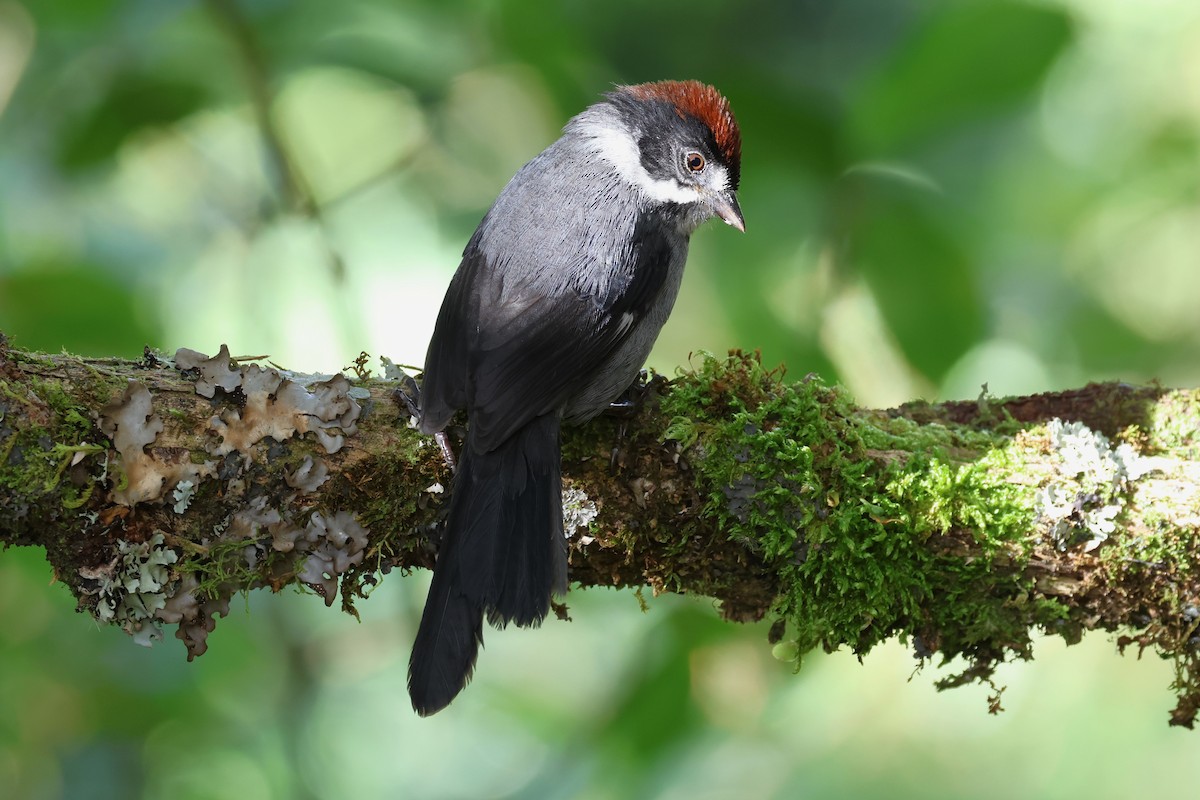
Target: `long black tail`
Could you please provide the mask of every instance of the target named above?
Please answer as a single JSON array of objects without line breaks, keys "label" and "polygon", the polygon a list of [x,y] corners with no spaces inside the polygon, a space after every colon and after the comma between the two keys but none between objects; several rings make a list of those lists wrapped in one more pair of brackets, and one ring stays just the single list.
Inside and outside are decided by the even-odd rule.
[{"label": "long black tail", "polygon": [[499,628],[511,622],[521,626],[539,625],[548,613],[552,594],[566,593],[567,563],[561,504],[559,421],[555,413],[536,418],[492,452],[476,451],[470,432],[459,460],[445,533],[410,660],[408,686],[414,709],[423,716],[437,712],[450,703],[470,679],[482,638],[482,616]]}]

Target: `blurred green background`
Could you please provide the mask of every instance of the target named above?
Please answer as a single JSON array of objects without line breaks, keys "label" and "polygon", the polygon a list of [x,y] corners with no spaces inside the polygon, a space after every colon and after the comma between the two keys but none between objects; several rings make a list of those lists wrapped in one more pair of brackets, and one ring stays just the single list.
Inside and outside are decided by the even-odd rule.
[{"label": "blurred green background", "polygon": [[[668,374],[696,349],[761,348],[766,362],[844,382],[865,405],[908,400],[1035,392],[1112,378],[1200,384],[1200,4],[1192,0],[1048,0],[1040,3],[903,0],[504,2],[497,0],[0,0],[0,327],[21,347],[138,357],[144,344],[261,354],[297,370],[334,371],[362,350],[420,364],[441,295],[474,226],[509,176],[612,83],[699,77],[726,92],[743,126],[745,237],[715,223],[696,234],[683,294],[651,361]],[[404,689],[406,659],[428,576],[387,576],[357,623],[311,597],[254,595],[217,626],[209,653],[190,665],[174,639],[148,650],[78,614],[36,550],[8,551],[0,562],[0,795],[21,798],[752,798],[835,797],[1121,798],[1155,792],[1189,797],[1200,780],[1199,735],[1168,728],[1170,665],[1153,657],[1120,659],[1104,635],[1071,649],[1044,639],[1035,663],[1002,668],[1005,714],[990,718],[981,686],[938,694],[897,643],[866,657],[810,655],[798,676],[771,658],[763,627],[720,624],[708,600],[653,598],[645,615],[631,592],[574,592],[571,623],[489,634],[477,679],[449,710],[427,721],[411,714]]]}]

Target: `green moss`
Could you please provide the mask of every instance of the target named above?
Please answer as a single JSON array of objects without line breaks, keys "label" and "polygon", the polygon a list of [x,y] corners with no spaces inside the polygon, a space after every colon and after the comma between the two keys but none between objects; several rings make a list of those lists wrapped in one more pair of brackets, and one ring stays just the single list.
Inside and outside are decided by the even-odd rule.
[{"label": "green moss", "polygon": [[[912,643],[917,656],[965,657],[965,668],[937,682],[942,689],[977,681],[988,684],[998,662],[1031,656],[1030,631],[1040,628],[1075,643],[1084,629],[1133,627],[1117,643],[1151,647],[1175,662],[1178,700],[1172,724],[1190,725],[1200,704],[1200,611],[1188,575],[1200,550],[1200,526],[1178,520],[1181,498],[1163,494],[1161,480],[1142,494],[1140,481],[1149,469],[1130,445],[1170,451],[1169,464],[1200,453],[1200,403],[1195,392],[1169,393],[1146,421],[1121,428],[1128,445],[1115,446],[1083,425],[1054,421],[1024,426],[980,411],[989,430],[915,422],[857,408],[844,392],[811,379],[789,386],[751,358],[735,355],[721,361],[708,356],[692,379],[663,401],[672,435],[691,445],[687,455],[706,491],[705,513],[730,537],[761,553],[780,580],[773,611],[787,631],[775,654],[798,662],[809,649],[849,647],[860,654],[895,634]],[[1073,558],[1072,582],[1090,587],[1086,595],[1044,596],[1037,588],[1029,556],[1036,544],[1055,546]],[[1086,543],[1057,531],[1056,518],[1069,535],[1074,526],[1092,531]],[[999,710],[999,691],[993,684],[992,709]]]},{"label": "green moss", "polygon": [[353,600],[366,597],[379,580],[379,576],[394,565],[397,554],[409,549],[399,540],[415,533],[430,516],[429,505],[439,502],[434,495],[415,495],[409,492],[375,494],[359,493],[358,487],[377,481],[401,485],[426,487],[438,481],[448,482],[449,476],[439,477],[442,456],[436,448],[412,431],[404,431],[397,434],[386,450],[386,455],[372,461],[370,473],[355,470],[333,477],[330,485],[324,488],[324,504],[327,509],[354,508],[358,523],[370,533],[370,540],[362,561],[341,575],[342,610],[358,617]]},{"label": "green moss", "polygon": [[[779,570],[783,585],[774,612],[787,621],[798,658],[817,645],[829,650],[846,645],[859,654],[899,632],[917,635],[947,656],[960,655],[989,662],[1005,649],[1023,655],[1028,651],[1029,627],[1059,617],[1061,611],[1021,602],[1032,593],[1015,570],[994,571],[994,558],[1011,564],[1027,557],[1033,493],[1005,480],[1023,459],[999,434],[911,422],[857,410],[845,391],[811,378],[789,386],[753,358],[735,355],[723,361],[707,356],[691,382],[663,399],[663,412],[675,421],[670,428],[697,442],[688,455],[707,489],[706,513],[732,538],[757,551]],[[973,559],[962,559],[963,537],[969,537]],[[705,409],[701,416],[687,414],[696,407]]]},{"label": "green moss", "polygon": [[1167,497],[1157,493],[1147,495],[1140,491],[1140,484],[1134,485],[1129,502],[1136,512],[1137,525],[1127,526],[1122,536],[1112,537],[1100,553],[1101,561],[1114,573],[1126,568],[1128,564],[1167,565],[1184,574],[1190,574],[1197,567],[1197,555],[1200,551],[1200,527],[1193,525],[1180,525],[1176,518],[1182,497],[1177,496]]},{"label": "green moss", "polygon": [[5,353],[10,361],[15,364],[25,364],[40,369],[52,369],[56,366],[51,356],[35,352],[13,349],[15,350],[6,350]]},{"label": "green moss", "polygon": [[[404,530],[414,523],[419,513],[416,500],[411,493],[399,493],[395,495],[381,495],[369,503],[364,496],[354,494],[353,488],[362,477],[351,475],[348,479],[326,490],[325,499],[328,507],[355,507],[360,524],[370,530]],[[421,462],[409,460],[403,452],[389,452],[387,456],[379,459],[373,465],[375,478],[401,485],[413,485],[428,486],[437,480],[431,475],[422,473],[420,469]]]},{"label": "green moss", "polygon": [[59,461],[50,454],[51,440],[46,429],[33,427],[15,432],[5,446],[10,455],[0,467],[0,486],[17,496],[29,499],[39,498],[55,489],[59,478]]},{"label": "green moss", "polygon": [[246,592],[265,582],[259,575],[270,574],[270,568],[273,562],[292,555],[279,553],[268,547],[266,555],[252,571],[246,561],[245,550],[254,543],[246,539],[231,539],[217,537],[209,544],[194,552],[189,552],[175,567],[179,573],[192,573],[199,584],[193,594],[202,601],[215,599],[227,595],[230,587],[237,587],[238,591]]},{"label": "green moss", "polygon": [[[17,515],[0,515],[0,540],[8,544],[39,544],[44,546],[51,561],[57,565],[70,565],[82,556],[77,532],[87,524],[78,520],[99,497],[94,487],[102,471],[103,458],[97,456],[107,448],[107,441],[90,419],[87,397],[72,398],[58,381],[28,375],[21,385],[0,380],[0,408],[9,409],[7,425],[0,423],[0,492],[7,500],[5,507]],[[70,468],[80,452],[89,456],[77,470]],[[45,536],[44,531],[62,531],[55,536]],[[72,576],[75,572],[68,566],[64,571]]]},{"label": "green moss", "polygon": [[[36,498],[55,492],[61,482],[63,474],[76,452],[102,452],[103,446],[88,443],[98,438],[97,431],[85,415],[86,409],[75,402],[58,383],[31,378],[28,386],[36,399],[23,395],[6,381],[0,381],[0,396],[29,407],[28,420],[49,417],[46,425],[33,424],[15,431],[0,445],[0,451],[5,457],[0,460],[0,487],[28,498]],[[14,452],[21,453],[19,458],[11,458]]]},{"label": "green moss", "polygon": [[1179,390],[1167,393],[1155,404],[1151,413],[1149,437],[1151,447],[1158,450],[1171,450],[1178,457],[1192,459],[1200,458],[1200,392]]}]

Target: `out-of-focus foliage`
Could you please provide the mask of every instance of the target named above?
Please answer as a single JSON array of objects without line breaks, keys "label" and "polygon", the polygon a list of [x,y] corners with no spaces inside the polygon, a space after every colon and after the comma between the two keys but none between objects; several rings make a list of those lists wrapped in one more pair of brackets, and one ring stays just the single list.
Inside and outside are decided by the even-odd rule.
[{"label": "out-of-focus foliage", "polygon": [[[442,292],[470,232],[508,177],[610,84],[695,76],[728,94],[743,126],[745,237],[714,223],[697,234],[683,294],[652,361],[667,372],[696,349],[761,348],[767,361],[840,379],[869,405],[912,399],[1037,391],[1111,377],[1196,385],[1200,370],[1200,6],[1192,0],[950,0],[502,2],[479,0],[0,0],[0,328],[25,347],[136,357],[144,344],[266,354],[295,369],[336,370],[362,349],[419,364]],[[1187,792],[1200,778],[1195,737],[1165,728],[1167,665],[1116,659],[1102,637],[1065,652],[1048,641],[1035,664],[1009,670],[1004,716],[987,718],[982,689],[935,694],[897,644],[857,665],[849,656],[812,657],[798,677],[770,659],[764,630],[723,625],[703,602],[658,598],[643,616],[628,593],[575,593],[571,624],[489,635],[477,682],[444,714],[418,721],[404,697],[404,665],[425,583],[389,575],[357,624],[314,601],[257,596],[215,630],[210,653],[189,666],[175,641],[144,651],[114,630],[92,631],[31,550],[0,557],[0,782],[6,796],[39,798],[527,797],[1126,797],[1138,792]]]}]

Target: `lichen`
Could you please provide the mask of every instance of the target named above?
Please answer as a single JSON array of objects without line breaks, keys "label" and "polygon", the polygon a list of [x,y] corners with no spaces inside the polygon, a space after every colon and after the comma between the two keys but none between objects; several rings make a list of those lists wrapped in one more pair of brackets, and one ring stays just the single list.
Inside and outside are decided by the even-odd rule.
[{"label": "lichen", "polygon": [[[562,505],[564,520],[564,532],[567,539],[573,538],[581,531],[587,531],[600,513],[596,504],[584,490],[574,486],[567,486],[562,493]],[[582,537],[583,543],[588,543],[589,537]]]},{"label": "lichen", "polygon": [[233,586],[226,586],[214,596],[206,596],[199,591],[199,583],[195,575],[186,572],[173,594],[155,613],[157,619],[169,624],[177,624],[176,637],[184,643],[188,653],[188,661],[204,654],[207,649],[207,637],[215,628],[217,616],[224,617],[229,614],[229,602],[234,592]]},{"label": "lichen", "polygon": [[177,351],[174,362],[183,372],[196,374],[196,392],[213,399],[218,388],[238,401],[210,419],[210,429],[222,439],[211,451],[214,455],[225,456],[235,452],[245,454],[257,443],[269,437],[281,442],[295,434],[314,433],[327,453],[335,453],[342,447],[346,435],[354,435],[361,408],[353,395],[349,381],[341,373],[318,381],[318,376],[306,376],[309,382],[307,387],[297,380],[300,376],[252,364],[239,367],[231,360],[227,346],[223,344],[217,356],[209,358],[195,351],[184,349]]},{"label": "lichen", "polygon": [[314,513],[305,529],[305,539],[311,547],[303,568],[298,575],[299,580],[316,590],[325,600],[327,606],[331,606],[337,595],[338,577],[361,562],[368,542],[368,531],[359,524],[352,513],[340,511],[328,517]]},{"label": "lichen", "polygon": [[311,455],[306,455],[300,465],[293,471],[285,473],[285,481],[287,485],[303,493],[313,493],[329,478],[329,468],[324,459],[318,458],[314,459]]},{"label": "lichen", "polygon": [[1148,470],[1148,461],[1140,457],[1128,442],[1112,447],[1108,438],[1079,422],[1065,423],[1056,417],[1045,426],[1056,474],[1038,489],[1035,516],[1039,523],[1048,526],[1048,535],[1061,550],[1082,542],[1086,551],[1094,550],[1116,530],[1116,519],[1125,508],[1127,488]]},{"label": "lichen", "polygon": [[195,375],[194,383],[197,394],[210,399],[214,398],[218,388],[231,395],[242,383],[242,373],[234,366],[227,345],[222,344],[217,355],[210,357],[196,351],[181,347],[175,354],[173,361],[177,369],[186,374],[191,373]]},{"label": "lichen", "polygon": [[120,399],[101,408],[99,424],[102,431],[111,438],[118,457],[114,465],[118,472],[118,480],[111,493],[113,502],[128,506],[160,499],[181,482],[188,482],[195,486],[204,478],[214,474],[214,463],[207,461],[198,465],[175,451],[146,451],[163,430],[163,421],[153,408],[153,398],[147,387],[139,381],[129,381]]},{"label": "lichen", "polygon": [[172,508],[176,514],[183,514],[189,506],[194,495],[195,485],[191,480],[183,480],[178,483],[172,493],[172,498],[175,502]]},{"label": "lichen", "polygon": [[165,607],[171,592],[172,575],[169,566],[179,560],[176,552],[165,545],[161,531],[145,542],[117,541],[117,549],[109,562],[92,567],[83,567],[78,570],[81,580],[81,594],[94,599],[91,608],[93,615],[102,622],[116,624],[145,646],[162,639],[162,633],[155,619],[156,613]]},{"label": "lichen", "polygon": [[[299,498],[314,493],[330,479],[329,465],[316,454],[285,446],[286,440],[312,432],[325,453],[336,453],[355,432],[361,410],[352,387],[343,376],[301,376],[255,365],[238,366],[224,345],[214,358],[187,349],[176,352],[173,365],[194,382],[196,394],[212,400],[219,410],[209,419],[208,453],[158,445],[166,427],[189,419],[185,413],[159,415],[155,396],[141,380],[128,381],[119,397],[100,409],[100,430],[112,440],[109,500],[124,505],[165,505],[193,531],[182,560],[175,565],[170,584],[163,583],[140,616],[110,602],[112,594],[100,571],[82,576],[98,584],[98,617],[153,629],[161,622],[174,623],[191,659],[204,653],[218,617],[227,613],[231,595],[263,586],[277,590],[291,582],[308,583],[331,604],[342,576],[362,561],[369,535],[347,511],[316,512]],[[281,495],[253,492],[266,479],[279,480],[290,489]],[[220,496],[220,502],[200,504],[193,510],[193,499],[206,492]],[[70,465],[79,454],[54,451],[59,464]],[[140,592],[127,593],[126,604],[136,605]],[[98,569],[115,570],[122,564],[106,565]],[[205,481],[220,482],[219,492]],[[98,479],[103,486],[108,473]]]}]

